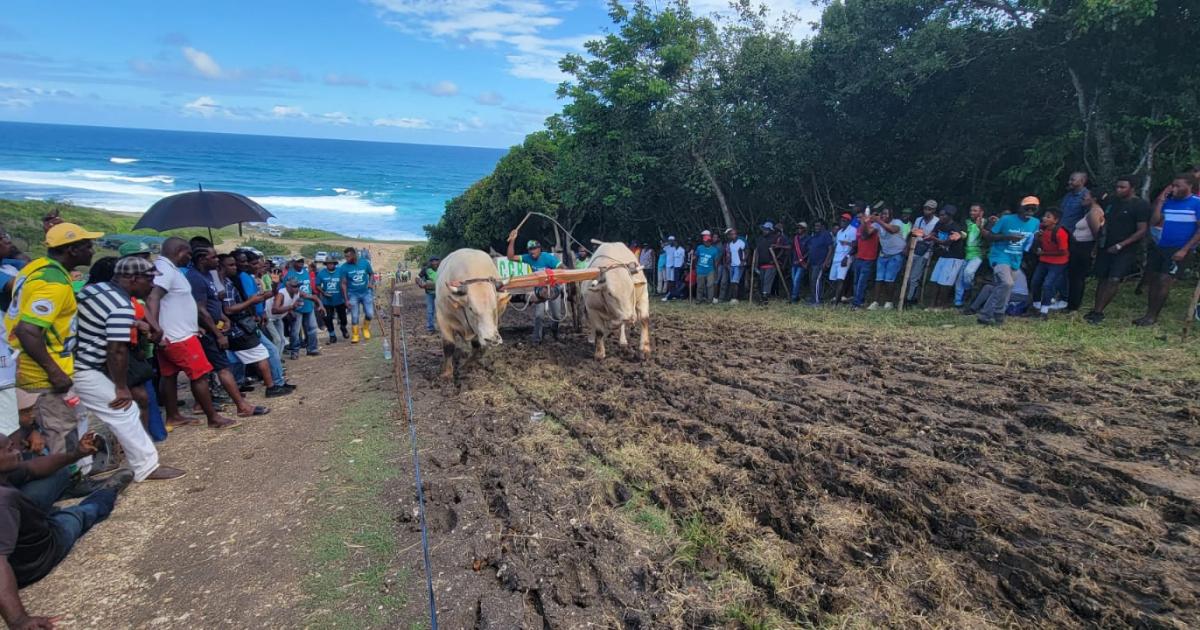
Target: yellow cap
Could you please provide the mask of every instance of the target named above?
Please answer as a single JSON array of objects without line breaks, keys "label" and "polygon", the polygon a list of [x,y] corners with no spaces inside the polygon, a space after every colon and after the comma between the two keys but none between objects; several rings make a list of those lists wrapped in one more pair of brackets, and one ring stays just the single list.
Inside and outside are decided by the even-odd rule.
[{"label": "yellow cap", "polygon": [[1035,196],[1028,196],[1023,198],[1021,202],[1021,206],[1040,206],[1040,200]]},{"label": "yellow cap", "polygon": [[59,247],[83,240],[96,239],[103,236],[104,232],[91,232],[84,229],[78,225],[70,223],[60,223],[51,227],[46,234],[46,243],[48,247]]}]

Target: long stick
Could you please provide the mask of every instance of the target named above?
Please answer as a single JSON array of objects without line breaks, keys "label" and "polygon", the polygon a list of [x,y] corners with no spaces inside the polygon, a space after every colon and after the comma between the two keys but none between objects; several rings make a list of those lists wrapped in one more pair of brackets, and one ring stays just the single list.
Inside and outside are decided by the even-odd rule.
[{"label": "long stick", "polygon": [[695,276],[695,255],[693,251],[691,263],[689,266],[689,272],[685,281],[688,285],[689,303],[695,303],[696,282],[692,280],[699,280]]},{"label": "long stick", "polygon": [[1193,293],[1187,313],[1184,327],[1183,338],[1187,339],[1196,316],[1197,303],[1200,303],[1200,281],[1198,281],[1196,288]]},{"label": "long stick", "polygon": [[753,251],[750,259],[752,262],[751,268],[749,271],[749,293],[747,297],[747,303],[752,305],[755,301],[754,288],[754,278],[757,267],[757,257],[756,259],[757,252]]},{"label": "long stick", "polygon": [[785,288],[785,292],[790,302],[792,298],[790,287],[790,283],[784,277],[784,273],[777,256],[773,248],[770,248],[770,252],[782,284]]},{"label": "long stick", "polygon": [[907,255],[903,277],[900,288],[898,312],[903,312],[905,304],[907,300],[907,287],[911,272],[915,250],[915,241],[910,234],[906,251]]}]

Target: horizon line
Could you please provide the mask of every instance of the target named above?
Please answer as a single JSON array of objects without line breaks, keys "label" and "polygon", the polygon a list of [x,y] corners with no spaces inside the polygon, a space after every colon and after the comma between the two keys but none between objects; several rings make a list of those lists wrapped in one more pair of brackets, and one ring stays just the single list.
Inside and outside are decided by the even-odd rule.
[{"label": "horizon line", "polygon": [[135,127],[111,125],[46,122],[34,122],[9,120],[0,118],[0,124],[26,125],[33,126],[58,126],[103,129],[168,132],[172,133],[226,135],[271,138],[282,138],[318,141],[351,142],[378,144],[395,144],[415,146],[432,147],[462,148],[501,151],[508,152],[512,146],[520,145],[521,141],[505,147],[492,147],[465,145],[423,143],[383,140],[368,140],[345,138],[328,138],[278,134],[256,133],[247,133],[224,131],[204,131],[150,127]]}]

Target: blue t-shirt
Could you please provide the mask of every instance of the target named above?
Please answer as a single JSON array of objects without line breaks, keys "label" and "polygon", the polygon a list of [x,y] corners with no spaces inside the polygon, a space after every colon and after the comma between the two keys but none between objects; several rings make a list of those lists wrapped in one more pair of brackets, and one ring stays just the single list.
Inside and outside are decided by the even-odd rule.
[{"label": "blue t-shirt", "polygon": [[373,275],[373,270],[369,262],[361,258],[355,263],[343,262],[338,268],[338,272],[342,278],[346,278],[347,288],[347,292],[350,294],[360,295],[368,292],[370,288],[370,282]]},{"label": "blue t-shirt", "polygon": [[[313,289],[311,285],[311,278],[308,270],[295,271],[294,269],[289,269],[283,280],[285,286],[289,280],[296,280],[299,285],[300,293],[303,294],[313,295]],[[310,300],[298,298],[302,305],[298,307],[296,312],[304,314],[310,313],[314,310],[314,306]]]},{"label": "blue t-shirt", "polygon": [[[241,291],[247,299],[254,296],[260,292],[260,288],[254,276],[246,272],[239,272],[238,277],[238,281],[241,287]],[[264,306],[261,302],[254,307],[256,315],[261,316],[265,313]]]},{"label": "blue t-shirt", "polygon": [[711,274],[715,270],[715,265],[722,253],[722,249],[715,245],[699,245],[696,249],[696,272],[698,276],[703,276]]},{"label": "blue t-shirt", "polygon": [[807,244],[807,258],[810,264],[810,268],[814,265],[818,267],[823,265],[830,249],[833,245],[833,238],[831,234],[828,230],[823,230],[812,235]]},{"label": "blue t-shirt", "polygon": [[1014,269],[1020,269],[1022,258],[1039,226],[1038,218],[1030,217],[1022,221],[1015,212],[1001,217],[991,230],[994,234],[1003,235],[1022,234],[1024,239],[1016,241],[997,241],[993,243],[989,251],[989,261],[992,265],[1005,264]]},{"label": "blue t-shirt", "polygon": [[560,261],[553,254],[542,252],[536,260],[528,253],[522,255],[521,260],[532,268],[534,272],[544,269],[554,269],[560,266]]},{"label": "blue t-shirt", "polygon": [[345,303],[341,290],[341,274],[340,270],[336,268],[332,272],[325,268],[317,271],[317,279],[318,285],[322,293],[322,300],[324,304],[335,306]]},{"label": "blue t-shirt", "polygon": [[1162,231],[1157,241],[1160,248],[1177,248],[1186,244],[1193,236],[1197,228],[1197,222],[1200,218],[1200,197],[1190,195],[1184,199],[1168,198],[1163,205],[1163,221]]}]

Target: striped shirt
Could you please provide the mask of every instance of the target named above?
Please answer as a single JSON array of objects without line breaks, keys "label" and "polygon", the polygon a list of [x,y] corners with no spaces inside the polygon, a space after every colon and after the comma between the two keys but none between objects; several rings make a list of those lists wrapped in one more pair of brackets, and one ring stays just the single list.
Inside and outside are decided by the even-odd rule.
[{"label": "striped shirt", "polygon": [[106,282],[86,286],[78,294],[76,363],[77,369],[105,370],[107,362],[107,344],[111,342],[131,343],[132,331],[136,324],[135,310],[129,294],[115,284]]}]

